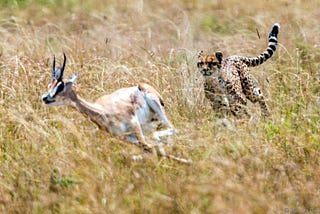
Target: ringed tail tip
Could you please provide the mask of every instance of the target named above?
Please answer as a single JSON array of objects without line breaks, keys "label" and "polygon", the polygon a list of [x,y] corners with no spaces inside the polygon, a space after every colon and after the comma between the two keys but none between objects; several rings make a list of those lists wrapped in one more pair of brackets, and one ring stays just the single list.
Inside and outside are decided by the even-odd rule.
[{"label": "ringed tail tip", "polygon": [[278,23],[274,23],[273,26],[273,28],[276,27],[280,29],[280,24]]},{"label": "ringed tail tip", "polygon": [[280,28],[280,24],[279,23],[275,23],[275,25],[274,23],[270,32],[270,36],[277,36],[278,33]]}]

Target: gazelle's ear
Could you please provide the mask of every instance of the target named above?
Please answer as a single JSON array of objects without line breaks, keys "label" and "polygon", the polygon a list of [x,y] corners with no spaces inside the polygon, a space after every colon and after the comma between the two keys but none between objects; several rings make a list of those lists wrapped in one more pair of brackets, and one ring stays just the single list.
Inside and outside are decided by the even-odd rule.
[{"label": "gazelle's ear", "polygon": [[76,79],[77,79],[78,75],[76,72],[74,75],[73,73],[73,76],[69,79],[69,83],[70,81],[73,85]]}]

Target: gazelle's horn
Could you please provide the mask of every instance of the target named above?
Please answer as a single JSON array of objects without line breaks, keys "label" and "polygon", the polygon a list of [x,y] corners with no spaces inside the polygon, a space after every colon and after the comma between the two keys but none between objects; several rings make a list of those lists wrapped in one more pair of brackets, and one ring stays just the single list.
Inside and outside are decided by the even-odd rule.
[{"label": "gazelle's horn", "polygon": [[62,72],[63,72],[65,67],[66,61],[66,57],[65,53],[63,53],[64,59],[62,68]]},{"label": "gazelle's horn", "polygon": [[52,77],[54,80],[55,76],[55,54],[54,56],[52,70]]},{"label": "gazelle's horn", "polygon": [[62,80],[63,76],[63,73],[65,68],[66,60],[66,56],[64,52],[63,54],[64,58],[63,65],[62,66],[60,75],[59,80]]}]

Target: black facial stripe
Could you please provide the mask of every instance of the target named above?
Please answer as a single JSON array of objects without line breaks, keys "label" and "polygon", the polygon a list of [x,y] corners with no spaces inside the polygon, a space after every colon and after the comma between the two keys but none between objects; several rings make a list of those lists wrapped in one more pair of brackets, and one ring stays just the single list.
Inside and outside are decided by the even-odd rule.
[{"label": "black facial stripe", "polygon": [[53,91],[49,93],[49,95],[52,99],[53,98],[59,93],[64,90],[64,88],[65,86],[63,82],[59,82],[53,90]]},{"label": "black facial stripe", "polygon": [[211,62],[210,65],[212,66],[216,66],[217,64],[217,62]]},{"label": "black facial stripe", "polygon": [[59,93],[64,90],[64,86],[65,88],[63,81],[61,85],[60,83],[57,87],[58,87],[56,92],[55,95]]}]

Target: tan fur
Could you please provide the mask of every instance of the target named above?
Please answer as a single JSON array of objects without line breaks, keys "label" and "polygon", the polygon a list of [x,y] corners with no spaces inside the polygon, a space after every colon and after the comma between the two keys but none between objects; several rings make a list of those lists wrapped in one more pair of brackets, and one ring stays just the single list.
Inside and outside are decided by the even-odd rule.
[{"label": "tan fur", "polygon": [[153,131],[153,136],[155,140],[159,141],[161,137],[173,135],[178,132],[167,118],[163,105],[163,101],[159,93],[151,86],[145,83],[141,83],[137,86],[119,89],[112,93],[99,98],[93,103],[88,102],[77,96],[75,91],[72,89],[73,83],[76,77],[74,77],[72,81],[70,81],[65,84],[61,81],[64,86],[64,90],[54,95],[54,97],[50,97],[50,91],[42,96],[43,101],[48,105],[70,105],[74,107],[82,113],[87,116],[101,128],[112,134],[142,147],[147,151],[152,152],[154,147],[159,155],[184,163],[190,163],[190,161],[170,155],[165,153],[163,148],[160,147],[160,144],[152,145],[146,142],[143,132],[153,130],[154,120],[157,119],[168,129],[160,131]]}]

